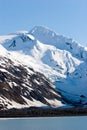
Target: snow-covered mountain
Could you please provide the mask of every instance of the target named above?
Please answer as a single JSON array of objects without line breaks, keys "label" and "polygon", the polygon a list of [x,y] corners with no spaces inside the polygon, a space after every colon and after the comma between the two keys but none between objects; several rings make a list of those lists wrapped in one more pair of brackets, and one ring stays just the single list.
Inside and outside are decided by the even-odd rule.
[{"label": "snow-covered mountain", "polygon": [[[82,46],[72,39],[66,37],[61,35],[57,34],[51,30],[47,28],[40,26],[36,26],[30,31],[29,32],[25,31],[24,32],[22,31],[7,35],[8,36],[0,36],[0,40],[1,48],[3,45],[3,50],[7,51],[8,55],[10,55],[10,61],[11,59],[14,63],[15,58],[19,64],[25,66],[27,67],[25,68],[31,68],[35,71],[41,73],[46,76],[46,77],[52,81],[56,91],[57,91],[61,94],[62,98],[65,101],[70,104],[79,105],[87,104],[87,48]],[[55,100],[52,101],[56,102]]]}]

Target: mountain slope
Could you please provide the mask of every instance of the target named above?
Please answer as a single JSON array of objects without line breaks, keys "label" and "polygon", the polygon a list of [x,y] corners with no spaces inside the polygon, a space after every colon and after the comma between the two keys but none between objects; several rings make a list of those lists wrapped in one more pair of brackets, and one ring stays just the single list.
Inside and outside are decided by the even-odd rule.
[{"label": "mountain slope", "polygon": [[19,62],[7,51],[0,45],[1,52],[0,53],[0,109],[16,108],[20,108],[34,106],[48,106],[55,107],[64,105],[61,102],[61,96],[57,93],[53,87],[52,83],[47,79],[44,75],[34,71],[32,68],[24,66],[23,64]]},{"label": "mountain slope", "polygon": [[78,105],[82,105],[87,104],[87,57],[87,48],[82,46],[72,39],[67,38],[61,35],[56,34],[56,33],[49,29],[44,27],[39,26],[35,26],[31,31],[27,32],[19,32],[5,36],[1,36],[0,39],[0,44],[6,48],[14,58],[18,60],[20,63],[21,64],[26,65],[26,67],[30,67],[34,69],[36,71],[42,73],[48,78],[52,81],[55,86],[55,90],[56,90],[61,93],[62,96],[65,101],[71,104]]}]

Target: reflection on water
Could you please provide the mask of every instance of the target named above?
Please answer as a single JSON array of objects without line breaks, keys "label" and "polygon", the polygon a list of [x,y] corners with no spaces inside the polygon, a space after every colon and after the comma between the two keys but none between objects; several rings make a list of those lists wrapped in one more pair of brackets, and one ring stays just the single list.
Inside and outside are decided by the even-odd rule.
[{"label": "reflection on water", "polygon": [[87,130],[87,116],[83,116],[81,117],[58,117],[54,118],[56,117],[48,118],[27,118],[23,119],[25,118],[15,119],[0,119],[0,130]]}]

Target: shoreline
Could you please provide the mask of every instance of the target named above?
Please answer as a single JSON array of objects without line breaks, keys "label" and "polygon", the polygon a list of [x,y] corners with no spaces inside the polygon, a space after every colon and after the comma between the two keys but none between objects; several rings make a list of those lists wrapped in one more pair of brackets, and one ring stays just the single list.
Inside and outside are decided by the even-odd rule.
[{"label": "shoreline", "polygon": [[76,116],[87,116],[87,108],[63,108],[65,109],[61,108],[40,108],[32,107],[30,108],[16,109],[15,108],[6,110],[0,110],[0,118],[39,118],[43,117],[41,118],[46,117],[68,117],[73,116],[71,117]]}]

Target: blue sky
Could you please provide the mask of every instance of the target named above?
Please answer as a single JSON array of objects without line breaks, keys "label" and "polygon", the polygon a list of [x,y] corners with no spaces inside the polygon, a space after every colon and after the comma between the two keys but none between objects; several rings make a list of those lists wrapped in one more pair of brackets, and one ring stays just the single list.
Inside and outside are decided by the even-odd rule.
[{"label": "blue sky", "polygon": [[87,46],[87,0],[0,0],[0,35],[6,34],[17,31],[22,30],[30,30],[33,26],[37,25],[41,25],[46,26],[52,29],[56,32],[75,39],[75,40],[84,45]]}]

